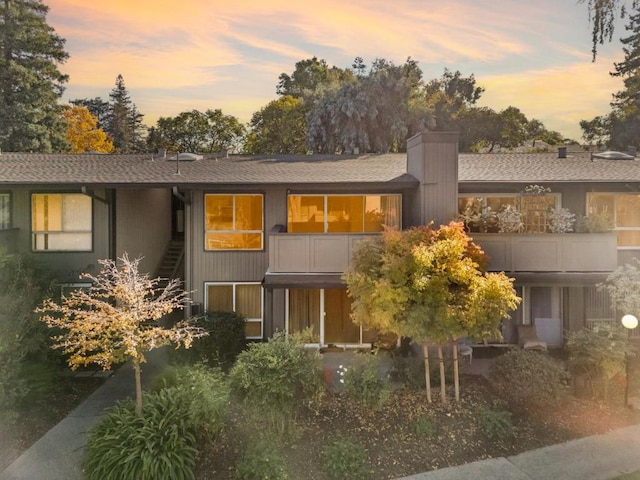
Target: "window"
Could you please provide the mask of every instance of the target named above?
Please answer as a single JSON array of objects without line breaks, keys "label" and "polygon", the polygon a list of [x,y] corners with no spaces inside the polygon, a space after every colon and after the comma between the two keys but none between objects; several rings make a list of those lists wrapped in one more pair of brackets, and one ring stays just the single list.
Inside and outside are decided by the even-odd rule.
[{"label": "window", "polygon": [[10,202],[11,198],[9,193],[0,193],[0,230],[3,230],[11,228],[11,204]]},{"label": "window", "polygon": [[589,218],[596,219],[600,219],[603,224],[612,225],[617,234],[618,249],[635,249],[640,248],[640,194],[614,193],[589,193],[587,196],[587,213]]},{"label": "window", "polygon": [[205,194],[205,250],[263,250],[263,196],[259,194]]},{"label": "window", "polygon": [[206,309],[208,312],[219,311],[233,311],[245,318],[245,330],[246,338],[251,339],[262,339],[263,335],[262,327],[263,323],[263,297],[261,284],[257,283],[206,283],[205,288],[206,297],[205,299]]},{"label": "window", "polygon": [[92,199],[82,194],[32,194],[32,247],[34,251],[92,251]]},{"label": "window", "polygon": [[387,195],[288,195],[288,233],[369,233],[380,232],[387,228],[399,230],[401,226],[401,195],[397,194]]}]

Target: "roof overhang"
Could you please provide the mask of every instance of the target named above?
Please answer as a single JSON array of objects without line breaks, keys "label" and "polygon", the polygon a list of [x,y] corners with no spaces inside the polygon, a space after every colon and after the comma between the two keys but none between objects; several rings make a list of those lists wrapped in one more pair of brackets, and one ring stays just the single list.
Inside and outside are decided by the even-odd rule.
[{"label": "roof overhang", "polygon": [[345,284],[342,279],[342,273],[325,273],[321,274],[313,273],[276,273],[266,272],[262,283],[265,289],[282,289],[305,288],[312,289],[335,288],[344,288]]}]

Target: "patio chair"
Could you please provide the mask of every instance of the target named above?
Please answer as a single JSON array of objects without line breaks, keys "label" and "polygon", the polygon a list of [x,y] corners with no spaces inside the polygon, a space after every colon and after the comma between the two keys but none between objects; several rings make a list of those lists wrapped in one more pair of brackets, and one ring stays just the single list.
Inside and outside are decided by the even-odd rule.
[{"label": "patio chair", "polygon": [[519,345],[525,349],[530,350],[534,350],[547,351],[547,343],[539,339],[536,332],[534,325],[517,325],[518,341]]}]

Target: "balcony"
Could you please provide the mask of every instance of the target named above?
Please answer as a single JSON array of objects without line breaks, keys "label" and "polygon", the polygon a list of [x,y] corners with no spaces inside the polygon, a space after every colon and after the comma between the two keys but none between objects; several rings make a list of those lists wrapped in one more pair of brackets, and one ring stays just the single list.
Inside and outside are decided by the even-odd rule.
[{"label": "balcony", "polygon": [[269,237],[269,272],[274,273],[342,273],[348,268],[354,247],[361,240],[377,234],[297,234],[281,233],[278,229],[275,234],[273,229]]},{"label": "balcony", "polygon": [[505,233],[471,233],[474,240],[490,257],[489,270],[493,271],[516,272],[612,272],[617,266],[617,241],[615,233],[522,234],[518,233],[511,234]]}]

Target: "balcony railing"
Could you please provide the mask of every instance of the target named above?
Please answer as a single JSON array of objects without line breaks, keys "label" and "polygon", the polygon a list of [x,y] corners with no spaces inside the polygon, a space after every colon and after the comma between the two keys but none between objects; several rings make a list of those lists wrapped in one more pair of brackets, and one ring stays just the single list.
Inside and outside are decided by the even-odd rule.
[{"label": "balcony railing", "polygon": [[490,257],[489,270],[494,271],[517,272],[611,272],[617,267],[617,241],[615,233],[521,234],[495,233],[471,233],[474,240]]}]

